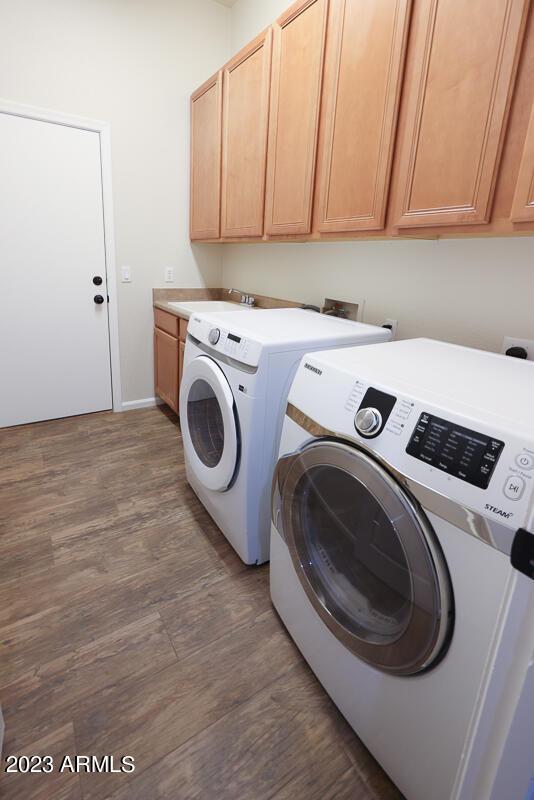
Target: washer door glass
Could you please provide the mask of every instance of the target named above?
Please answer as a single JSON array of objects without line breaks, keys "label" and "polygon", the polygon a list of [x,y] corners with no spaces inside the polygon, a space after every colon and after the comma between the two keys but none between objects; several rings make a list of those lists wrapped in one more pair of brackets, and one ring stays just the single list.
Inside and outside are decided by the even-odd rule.
[{"label": "washer door glass", "polygon": [[184,449],[190,469],[203,486],[214,491],[225,491],[233,480],[237,467],[239,451],[239,442],[234,399],[231,389],[223,372],[214,360],[207,356],[199,356],[191,361],[185,368],[180,390],[180,408]]},{"label": "washer door glass", "polygon": [[282,529],[300,580],[314,606],[331,631],[358,656],[379,669],[398,674],[413,674],[427,668],[443,654],[444,646],[449,639],[453,605],[449,575],[438,541],[424,513],[394,478],[364,452],[342,443],[322,441],[311,445],[287,460],[281,492]]},{"label": "washer door glass", "polygon": [[193,445],[197,455],[204,465],[211,468],[216,467],[222,457],[224,449],[224,423],[221,408],[212,386],[205,380],[200,378],[194,381],[189,391],[187,402],[187,422]]}]

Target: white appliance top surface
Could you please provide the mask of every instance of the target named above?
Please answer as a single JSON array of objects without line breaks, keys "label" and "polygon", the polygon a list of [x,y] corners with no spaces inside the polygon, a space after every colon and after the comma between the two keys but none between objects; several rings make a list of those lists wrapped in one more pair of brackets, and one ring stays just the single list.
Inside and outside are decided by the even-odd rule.
[{"label": "white appliance top surface", "polygon": [[428,339],[413,339],[385,343],[371,344],[363,348],[348,348],[313,354],[314,363],[321,362],[326,366],[388,387],[392,390],[424,400],[437,401],[454,411],[465,412],[468,407],[474,416],[489,415],[505,421],[517,430],[534,435],[534,363],[489,352]]},{"label": "white appliance top surface", "polygon": [[380,329],[376,326],[351,321],[297,308],[288,309],[261,309],[253,314],[244,314],[236,312],[194,314],[200,319],[211,324],[215,327],[220,327],[239,335],[248,337],[265,346],[274,345],[285,345],[299,347],[305,346],[309,342],[329,344],[336,340],[341,344],[376,336]]}]

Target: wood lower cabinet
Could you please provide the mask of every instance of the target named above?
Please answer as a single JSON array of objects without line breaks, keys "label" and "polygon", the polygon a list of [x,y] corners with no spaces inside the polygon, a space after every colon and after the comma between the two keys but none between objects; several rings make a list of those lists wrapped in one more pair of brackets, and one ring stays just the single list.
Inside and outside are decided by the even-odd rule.
[{"label": "wood lower cabinet", "polygon": [[220,232],[221,149],[222,101],[222,73],[218,72],[192,95],[190,104],[191,124],[190,162],[190,238],[206,240],[219,238]]},{"label": "wood lower cabinet", "polygon": [[159,328],[155,328],[154,334],[155,340],[155,380],[156,394],[176,412],[178,412],[179,368],[179,340]]},{"label": "wood lower cabinet", "polygon": [[402,121],[398,153],[399,169],[394,225],[410,227],[483,223],[488,221],[499,161],[528,0],[419,0],[415,5],[411,44],[411,61],[405,84],[405,116]]},{"label": "wood lower cabinet", "polygon": [[312,207],[326,28],[328,0],[299,0],[274,24],[273,59],[267,168],[265,233],[272,235],[309,233],[311,229]]},{"label": "wood lower cabinet", "polygon": [[160,398],[177,413],[179,413],[179,395],[181,379],[183,371],[183,364],[187,331],[187,321],[161,309],[155,308],[154,351],[155,387],[156,395]]},{"label": "wood lower cabinet", "polygon": [[331,0],[323,90],[320,143],[317,172],[315,229],[322,232],[354,231],[380,229],[384,227],[387,198],[409,20],[410,0]]},{"label": "wood lower cabinet", "polygon": [[534,222],[534,105],[533,107],[523,152],[517,185],[512,208],[512,220],[515,222]]},{"label": "wood lower cabinet", "polygon": [[271,60],[272,30],[268,29],[245,48],[225,67],[223,75],[223,135],[222,168],[221,235],[225,237],[262,236],[264,219],[265,183]]}]

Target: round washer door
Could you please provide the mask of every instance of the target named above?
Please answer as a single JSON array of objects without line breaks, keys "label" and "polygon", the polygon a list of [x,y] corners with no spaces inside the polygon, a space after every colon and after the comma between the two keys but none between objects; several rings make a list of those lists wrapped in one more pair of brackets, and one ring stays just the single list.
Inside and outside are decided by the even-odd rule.
[{"label": "round washer door", "polygon": [[392,476],[376,461],[358,448],[337,441],[319,440],[287,459],[280,489],[282,530],[300,581],[316,611],[333,634],[358,657],[382,671],[399,675],[412,675],[427,669],[443,655],[452,631],[453,599],[449,573],[440,545],[424,512]]},{"label": "round washer door", "polygon": [[182,400],[181,405],[181,423],[184,448],[192,470],[205,487],[214,491],[225,491],[231,483],[237,465],[238,453],[238,436],[232,391],[224,374],[214,360],[207,356],[199,356],[189,363],[184,373],[180,392]]}]

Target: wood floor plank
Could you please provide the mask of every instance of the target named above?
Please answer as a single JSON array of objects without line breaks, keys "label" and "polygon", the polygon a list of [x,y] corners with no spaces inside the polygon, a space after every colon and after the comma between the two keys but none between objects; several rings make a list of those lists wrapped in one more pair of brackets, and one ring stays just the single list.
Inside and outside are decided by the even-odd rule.
[{"label": "wood floor plank", "polygon": [[24,749],[20,750],[11,736],[9,727],[6,728],[6,737],[3,755],[4,760],[9,755],[23,755],[52,756],[54,765],[54,771],[47,774],[1,773],[0,778],[0,797],[5,800],[81,800],[82,796],[79,776],[71,772],[59,772],[63,756],[73,757],[77,754],[72,723],[67,723],[44,737],[30,741]]},{"label": "wood floor plank", "polygon": [[133,778],[128,786],[119,788],[112,800],[170,800],[176,797],[176,787],[180,787],[180,800],[202,800],[211,796],[223,800],[268,800],[297,773],[312,768],[315,756],[317,760],[316,776],[320,775],[319,763],[326,774],[325,785],[336,776],[335,770],[346,771],[351,763],[339,745],[337,760],[333,763],[328,761],[339,735],[339,726],[344,724],[326,697],[317,691],[316,682],[304,665],[296,663],[292,669],[267,687],[258,692],[237,708],[197,735],[149,769]]},{"label": "wood floor plank", "polygon": [[13,449],[2,448],[0,451],[2,461],[0,471],[2,490],[6,490],[5,495],[9,491],[15,489],[19,490],[22,481],[27,481],[37,474],[42,474],[44,467],[44,462],[40,448],[32,448],[30,447],[21,449],[18,447]]},{"label": "wood floor plank", "polygon": [[117,800],[212,798],[294,800],[401,800],[396,790],[335,709],[303,661],[270,605],[267,568],[245,567],[185,481],[182,443],[177,416],[161,407],[120,414],[102,413],[0,430],[0,696],[7,722],[5,746],[7,751],[52,752],[135,756],[138,770],[132,775],[30,776],[0,781],[1,800],[82,800],[101,800],[116,791]]},{"label": "wood floor plank", "polygon": [[14,676],[67,653],[72,649],[124,626],[158,610],[160,605],[176,600],[194,591],[203,591],[212,583],[224,577],[226,571],[217,563],[216,555],[205,551],[199,546],[197,537],[189,536],[187,543],[183,541],[180,557],[164,560],[126,577],[106,574],[104,578],[95,577],[93,581],[79,571],[70,576],[70,564],[62,565],[61,569],[68,577],[55,583],[59,573],[54,570],[29,581],[23,586],[0,587],[0,602],[10,604],[9,622],[0,626],[0,687],[12,681]]},{"label": "wood floor plank", "polygon": [[245,624],[251,625],[257,617],[263,614],[271,608],[268,585],[268,569],[266,565],[259,568],[252,568],[235,576],[229,576],[209,586],[180,599],[170,601],[160,606],[160,613],[174,646],[177,656],[183,658]]},{"label": "wood floor plank", "polygon": [[2,705],[5,722],[15,733],[19,741],[27,740],[29,732],[46,731],[50,724],[50,709],[53,709],[55,721],[70,720],[84,698],[99,694],[106,688],[118,684],[123,677],[131,679],[156,672],[176,662],[176,655],[158,613],[154,613],[142,619],[70,651],[61,656],[17,677],[14,681],[2,688]]},{"label": "wood floor plank", "polygon": [[[91,707],[74,717],[77,741],[80,748],[87,752],[98,751],[133,755],[136,760],[138,773],[242,703],[283,674],[294,664],[296,650],[277,621],[269,611],[260,617],[251,625],[246,625],[222,637],[212,644],[150,678],[104,692]],[[101,798],[126,780],[124,776],[103,775],[81,778],[85,800]]]},{"label": "wood floor plank", "polygon": [[19,582],[27,579],[31,575],[50,568],[54,562],[52,540],[48,535],[37,534],[26,541],[25,546],[21,547],[21,541],[3,541],[0,535],[0,553],[1,575],[2,582],[15,581]]}]

